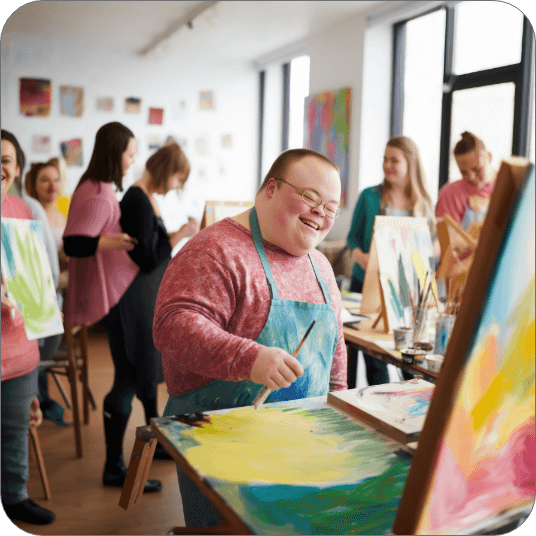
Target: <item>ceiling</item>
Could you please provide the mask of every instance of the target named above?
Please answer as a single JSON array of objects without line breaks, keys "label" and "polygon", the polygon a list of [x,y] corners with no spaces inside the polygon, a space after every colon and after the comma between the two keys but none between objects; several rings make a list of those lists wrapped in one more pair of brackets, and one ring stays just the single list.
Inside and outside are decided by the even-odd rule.
[{"label": "ceiling", "polygon": [[159,46],[153,49],[152,53],[179,52],[190,59],[217,60],[255,60],[273,51],[296,42],[317,31],[336,22],[369,10],[385,1],[342,1],[218,1],[194,18],[191,30],[185,25],[173,32],[173,24],[182,21],[195,9],[209,2],[187,1],[54,1],[46,0],[25,4],[13,13],[5,24],[1,40],[16,32],[19,38],[27,35],[39,40],[55,40],[60,42],[73,43],[135,54],[142,50],[167,31],[173,34]]}]

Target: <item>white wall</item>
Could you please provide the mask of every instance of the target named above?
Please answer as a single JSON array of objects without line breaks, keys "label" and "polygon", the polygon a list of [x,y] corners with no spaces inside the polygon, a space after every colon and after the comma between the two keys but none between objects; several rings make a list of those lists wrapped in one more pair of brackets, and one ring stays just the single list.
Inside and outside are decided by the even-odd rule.
[{"label": "white wall", "polygon": [[[56,41],[39,42],[34,39],[11,34],[2,38],[1,95],[2,127],[14,133],[25,151],[28,162],[41,161],[60,154],[59,143],[72,138],[82,138],[83,167],[68,167],[67,195],[72,193],[91,156],[95,134],[99,127],[110,121],[121,121],[134,132],[140,149],[135,161],[124,182],[127,186],[139,178],[150,152],[147,146],[147,135],[159,135],[164,141],[169,134],[185,143],[184,148],[192,164],[192,172],[180,199],[174,191],[159,200],[167,228],[172,231],[185,221],[187,216],[201,217],[205,200],[253,200],[257,184],[258,115],[258,74],[247,64],[199,66],[182,63],[169,51],[156,56],[142,58],[111,50],[90,49],[75,45],[66,46]],[[46,117],[25,117],[19,113],[19,77],[46,78],[52,80],[52,102],[50,115]],[[85,109],[81,118],[59,115],[59,86],[63,84],[83,87]],[[52,153],[32,153],[32,137],[36,134],[50,135],[52,139]],[[200,90],[213,90],[216,110],[199,110],[199,94]],[[162,126],[148,124],[148,107],[164,107],[164,122]],[[125,97],[137,97],[141,99],[141,114],[128,114],[124,112]],[[96,98],[106,96],[114,97],[114,112],[96,111]],[[208,140],[209,155],[201,155],[196,152],[196,138]],[[232,134],[232,148],[222,148],[222,135]],[[180,102],[186,103],[184,114],[180,108]]]},{"label": "white wall", "polygon": [[367,29],[366,15],[360,15],[339,23],[320,33],[310,36],[304,43],[304,50],[310,57],[311,64],[310,81],[310,94],[349,87],[352,89],[352,99],[349,140],[349,169],[348,202],[328,235],[326,240],[345,240],[347,235],[358,195],[363,188],[382,182],[381,167],[384,149],[389,135],[391,73],[391,26],[385,25]]}]

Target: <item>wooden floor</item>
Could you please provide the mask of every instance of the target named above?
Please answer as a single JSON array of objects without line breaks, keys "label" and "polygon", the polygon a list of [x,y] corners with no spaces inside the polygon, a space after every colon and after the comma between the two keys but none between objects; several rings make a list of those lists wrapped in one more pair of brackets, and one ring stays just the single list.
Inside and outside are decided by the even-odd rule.
[{"label": "wooden floor", "polygon": [[[121,488],[106,488],[101,484],[105,447],[103,434],[102,401],[112,384],[113,366],[105,333],[91,330],[90,335],[89,360],[89,383],[97,404],[97,411],[90,411],[90,422],[83,430],[84,457],[76,458],[73,428],[56,427],[51,421],[45,420],[38,430],[53,499],[45,500],[36,465],[31,464],[28,491],[31,499],[54,512],[56,516],[55,522],[45,527],[19,522],[14,522],[24,531],[35,534],[75,535],[128,534],[136,535],[165,534],[173,527],[184,525],[184,521],[174,461],[168,460],[153,460],[149,478],[162,480],[162,492],[142,496],[137,503],[126,511],[118,506]],[[136,427],[145,425],[144,413],[141,403],[135,397],[123,447],[125,461],[128,465],[134,441]],[[161,416],[167,400],[166,384],[160,384],[159,389],[159,412]],[[54,383],[50,378],[50,395],[65,406]],[[71,412],[66,410],[64,420],[71,421]],[[62,378],[64,382],[67,393],[69,384]]]}]

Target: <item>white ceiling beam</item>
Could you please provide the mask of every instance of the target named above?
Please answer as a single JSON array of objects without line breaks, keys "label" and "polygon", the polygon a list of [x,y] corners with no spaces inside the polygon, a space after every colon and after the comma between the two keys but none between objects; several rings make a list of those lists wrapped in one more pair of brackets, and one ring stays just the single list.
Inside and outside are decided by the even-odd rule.
[{"label": "white ceiling beam", "polygon": [[218,1],[202,1],[188,12],[186,15],[173,22],[161,33],[154,38],[149,44],[137,51],[138,56],[144,56],[153,50],[166,40],[176,33],[179,29],[185,25],[192,27],[193,20],[202,13],[213,5],[218,3]]}]

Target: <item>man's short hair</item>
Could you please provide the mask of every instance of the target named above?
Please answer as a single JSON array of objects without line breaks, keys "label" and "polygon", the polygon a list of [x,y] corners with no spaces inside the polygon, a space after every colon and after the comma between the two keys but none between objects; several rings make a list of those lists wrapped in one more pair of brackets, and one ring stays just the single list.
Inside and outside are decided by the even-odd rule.
[{"label": "man's short hair", "polygon": [[332,162],[329,158],[322,154],[310,149],[302,148],[297,149],[292,149],[285,151],[279,155],[272,165],[259,189],[257,193],[259,193],[266,187],[267,183],[270,178],[285,178],[288,169],[292,163],[309,156],[315,157],[329,164],[339,173],[341,173],[337,165]]}]

